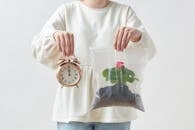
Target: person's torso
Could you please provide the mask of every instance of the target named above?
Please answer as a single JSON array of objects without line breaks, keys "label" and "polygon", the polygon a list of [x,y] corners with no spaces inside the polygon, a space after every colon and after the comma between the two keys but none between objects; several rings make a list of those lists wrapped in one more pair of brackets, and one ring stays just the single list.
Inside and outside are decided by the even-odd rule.
[{"label": "person's torso", "polygon": [[124,5],[114,2],[109,3],[106,7],[97,9],[91,8],[83,4],[78,0],[73,2],[67,3],[65,4],[66,8],[65,17],[65,21],[66,31],[71,32],[74,34],[74,52],[76,56],[81,62],[82,65],[90,64],[90,48],[105,48],[112,47],[114,50],[113,45],[114,37],[118,26],[123,26],[125,23],[128,7],[127,5]]}]

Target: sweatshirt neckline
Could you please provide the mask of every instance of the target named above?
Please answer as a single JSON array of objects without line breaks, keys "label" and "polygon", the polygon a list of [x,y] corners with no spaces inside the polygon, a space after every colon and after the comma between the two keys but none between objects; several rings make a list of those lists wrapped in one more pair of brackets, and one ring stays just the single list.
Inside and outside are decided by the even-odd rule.
[{"label": "sweatshirt neckline", "polygon": [[83,8],[93,11],[98,12],[102,12],[107,10],[113,3],[113,1],[111,1],[104,7],[100,8],[96,8],[90,7],[84,4],[79,0],[77,1]]}]

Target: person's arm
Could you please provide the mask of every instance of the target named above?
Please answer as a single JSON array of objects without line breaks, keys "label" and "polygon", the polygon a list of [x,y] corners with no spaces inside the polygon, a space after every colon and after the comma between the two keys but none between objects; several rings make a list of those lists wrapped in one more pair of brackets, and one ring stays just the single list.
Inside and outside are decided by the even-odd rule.
[{"label": "person's arm", "polygon": [[128,47],[132,46],[130,47],[144,48],[148,48],[149,50],[149,60],[153,58],[156,55],[157,51],[154,43],[152,39],[148,33],[140,19],[139,19],[133,9],[129,6],[127,16],[126,26],[129,27],[131,27],[139,30],[141,33],[142,34],[140,40],[136,42],[129,41],[127,48]]},{"label": "person's arm", "polygon": [[56,66],[57,62],[61,55],[59,51],[55,40],[53,34],[57,31],[61,30],[65,30],[65,5],[63,4],[62,3],[50,17],[43,27],[41,31],[33,37],[31,47],[33,56],[36,60],[37,61],[47,66],[52,69],[56,69],[57,65]]}]

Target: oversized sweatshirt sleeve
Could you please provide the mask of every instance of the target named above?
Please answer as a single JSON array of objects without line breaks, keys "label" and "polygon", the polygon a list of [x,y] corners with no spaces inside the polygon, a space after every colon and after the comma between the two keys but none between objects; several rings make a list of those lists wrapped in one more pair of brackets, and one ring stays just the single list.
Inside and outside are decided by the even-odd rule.
[{"label": "oversized sweatshirt sleeve", "polygon": [[59,30],[65,30],[65,5],[63,4],[61,5],[60,5],[50,17],[44,25],[40,32],[39,32],[33,37],[31,45],[32,52],[33,56],[36,60],[38,62],[52,69],[56,69],[57,67],[57,65],[56,64],[61,55],[57,47],[57,45],[54,39],[53,34],[55,32]]},{"label": "oversized sweatshirt sleeve", "polygon": [[149,57],[148,57],[149,59],[147,60],[150,60],[156,55],[157,51],[154,43],[152,39],[147,31],[144,26],[142,22],[138,17],[133,9],[129,6],[128,5],[127,17],[126,22],[126,26],[129,27],[135,28],[142,32],[142,35],[140,40],[136,42],[129,41],[131,42],[128,44],[128,48],[130,45],[131,47],[142,48],[147,48],[148,50]]}]

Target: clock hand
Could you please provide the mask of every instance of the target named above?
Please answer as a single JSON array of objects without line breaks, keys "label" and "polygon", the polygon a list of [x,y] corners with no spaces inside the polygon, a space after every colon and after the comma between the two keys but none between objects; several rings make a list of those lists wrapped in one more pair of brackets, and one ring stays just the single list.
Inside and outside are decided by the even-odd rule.
[{"label": "clock hand", "polygon": [[70,71],[70,69],[68,69],[68,76],[71,76]]}]

